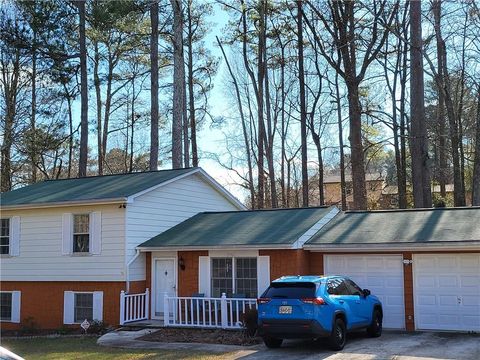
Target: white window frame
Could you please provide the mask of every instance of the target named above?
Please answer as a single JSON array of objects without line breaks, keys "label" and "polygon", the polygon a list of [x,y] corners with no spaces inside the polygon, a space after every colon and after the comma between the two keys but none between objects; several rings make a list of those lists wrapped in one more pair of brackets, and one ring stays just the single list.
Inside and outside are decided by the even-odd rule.
[{"label": "white window frame", "polygon": [[[7,217],[2,217],[1,220],[7,220],[8,222],[8,233],[9,231],[8,237],[0,235],[1,238],[8,238],[8,245],[6,246],[8,249],[9,250],[5,253],[0,254],[3,256],[7,256],[10,255],[11,251],[11,240],[12,236],[11,231],[12,233],[11,221],[12,223],[11,218]],[[0,245],[0,247],[4,247],[4,245]]]},{"label": "white window frame", "polygon": [[20,323],[21,298],[21,292],[19,291],[0,291],[0,293],[7,293],[11,294],[12,298],[11,299],[11,310],[10,319],[0,319],[0,323]]},{"label": "white window frame", "polygon": [[94,319],[94,306],[95,308],[94,300],[95,302],[94,296],[94,292],[82,292],[77,291],[73,292],[73,318],[74,324],[80,324],[86,319],[80,319],[80,320],[76,322],[75,320],[76,300],[76,295],[83,294],[88,294],[92,296],[92,317],[91,321],[95,320]]},{"label": "white window frame", "polygon": [[[210,294],[213,294],[212,276],[213,268],[213,260],[216,259],[231,259],[232,261],[232,279],[231,277],[232,285],[232,294],[236,294],[237,293],[236,284],[236,269],[237,271],[236,259],[255,259],[256,263],[257,271],[258,273],[258,256],[251,256],[246,255],[242,256],[216,256],[210,257],[210,280],[209,278],[210,284]],[[256,295],[254,298],[258,297],[258,277],[256,278],[257,282],[257,287],[255,291]]]},{"label": "white window frame", "polygon": [[[81,324],[85,319],[75,323],[75,294],[92,294],[92,320],[97,321],[103,321],[103,299],[104,291],[64,291],[64,324]],[[67,294],[71,294],[71,303],[67,303]],[[101,304],[96,302],[101,301]]]},{"label": "white window frame", "polygon": [[[91,221],[91,213],[75,213],[73,214],[72,215],[72,240],[71,238],[72,244],[72,254],[76,255],[80,255],[91,254],[91,247],[92,243],[91,240],[92,236]],[[75,251],[75,235],[88,235],[88,251],[83,252],[77,251]],[[75,231],[75,217],[77,217],[78,216],[86,216],[88,219],[88,231],[86,234],[85,232],[77,233]]]}]

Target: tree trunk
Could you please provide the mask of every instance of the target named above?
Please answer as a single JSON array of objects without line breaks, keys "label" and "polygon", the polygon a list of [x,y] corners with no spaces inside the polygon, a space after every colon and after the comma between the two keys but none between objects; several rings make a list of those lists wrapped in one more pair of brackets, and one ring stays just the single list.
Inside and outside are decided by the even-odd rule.
[{"label": "tree trunk", "polygon": [[94,83],[96,96],[97,128],[97,153],[98,171],[98,175],[103,175],[103,162],[102,139],[102,105],[99,72],[100,55],[99,52],[98,43],[99,42],[95,41],[94,46],[94,67],[93,71],[94,79]]},{"label": "tree trunk", "polygon": [[286,207],[285,170],[285,156],[286,158],[285,149],[286,134],[285,113],[285,60],[284,47],[282,44],[281,49],[281,179],[282,201],[282,207]]},{"label": "tree trunk", "polygon": [[159,140],[158,134],[159,130],[159,115],[158,92],[159,85],[158,46],[158,31],[159,27],[158,20],[158,0],[152,0],[150,7],[151,30],[150,47],[151,77],[151,122],[149,167],[150,171],[158,170],[158,162]]},{"label": "tree trunk", "polygon": [[335,87],[336,91],[337,113],[338,133],[340,156],[340,162],[341,194],[341,201],[342,211],[347,211],[346,196],[346,184],[345,175],[344,154],[343,131],[342,114],[340,93],[339,88],[338,73],[335,73]]},{"label": "tree trunk", "polygon": [[81,120],[80,145],[79,168],[78,177],[85,177],[87,174],[88,150],[88,90],[87,59],[86,40],[85,25],[85,0],[79,0],[77,4],[79,11],[79,16],[80,20],[79,25],[80,60],[81,86]]},{"label": "tree trunk", "polygon": [[34,29],[32,49],[32,58],[31,93],[31,117],[30,122],[31,130],[30,149],[31,171],[31,177],[30,182],[34,184],[37,180],[37,156],[36,151],[37,147],[36,140],[36,106],[37,100],[36,89],[37,67],[37,33]]},{"label": "tree trunk", "polygon": [[410,55],[411,59],[410,94],[410,99],[411,109],[410,109],[412,145],[412,180],[414,200],[415,207],[420,208],[431,207],[432,203],[431,196],[431,186],[429,165],[426,127],[425,122],[424,89],[423,50],[421,20],[421,1],[410,1],[410,32],[411,42]]},{"label": "tree trunk", "polygon": [[198,154],[196,134],[196,125],[194,93],[193,61],[193,34],[191,12],[192,0],[188,0],[188,64],[188,82],[189,104],[190,126],[190,130],[192,158],[192,167],[198,167]]},{"label": "tree trunk", "polygon": [[182,168],[183,164],[182,137],[182,133],[184,110],[185,71],[184,66],[183,39],[183,19],[182,0],[170,0],[173,8],[173,44],[174,52],[173,56],[174,60],[173,89],[173,108],[172,131],[172,167],[175,169]]},{"label": "tree trunk", "polygon": [[307,124],[306,113],[305,90],[304,60],[303,47],[303,43],[302,0],[297,0],[297,31],[298,63],[299,71],[298,75],[299,79],[300,112],[301,138],[302,184],[302,193],[303,207],[309,207],[308,165],[307,152]]},{"label": "tree trunk", "polygon": [[480,206],[480,85],[478,85],[477,94],[477,101],[476,124],[476,130],[475,149],[474,153],[475,155],[474,162],[474,166],[472,180],[472,206]]},{"label": "tree trunk", "polygon": [[257,197],[258,201],[257,208],[262,209],[264,208],[265,195],[264,174],[264,140],[265,136],[264,121],[264,93],[263,95],[265,71],[264,57],[263,53],[265,48],[265,31],[264,14],[266,10],[265,7],[265,0],[261,0],[259,19],[258,42],[258,66],[257,70],[258,72],[257,76],[258,86],[257,96],[258,128],[258,136],[257,140],[258,144],[258,195]]},{"label": "tree trunk", "polygon": [[441,3],[437,3],[434,9],[435,33],[437,40],[437,44],[440,44],[438,51],[441,57],[442,71],[437,73],[436,78],[437,86],[443,93],[449,126],[449,131],[451,146],[454,181],[454,206],[465,206],[465,192],[460,160],[459,145],[460,140],[458,130],[458,126],[452,96],[452,85],[450,81],[447,65],[447,61],[445,43],[442,37],[441,30]]},{"label": "tree trunk", "polygon": [[[446,197],[447,169],[446,144],[445,107],[445,102],[444,93],[442,89],[444,85],[441,83],[439,88],[437,85],[438,91],[437,118],[439,143],[438,145],[439,159],[439,177],[440,193],[442,197]],[[437,54],[438,82],[440,83],[444,80],[443,69],[442,41],[440,36],[436,37]],[[434,13],[435,21],[434,27],[436,33],[440,34],[441,8],[441,1],[439,0],[432,3],[432,8]]]},{"label": "tree trunk", "polygon": [[272,208],[278,208],[278,203],[274,163],[274,156],[273,152],[274,148],[274,137],[276,130],[275,124],[272,124],[271,107],[270,98],[269,81],[267,61],[267,53],[266,48],[264,53],[265,71],[265,96],[266,102],[267,128],[267,142],[266,151],[270,183],[271,205]]}]

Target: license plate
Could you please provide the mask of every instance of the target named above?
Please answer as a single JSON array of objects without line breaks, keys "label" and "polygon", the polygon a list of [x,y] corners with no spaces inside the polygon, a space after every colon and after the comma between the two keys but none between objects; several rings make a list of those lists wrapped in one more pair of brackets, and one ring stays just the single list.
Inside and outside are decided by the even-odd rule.
[{"label": "license plate", "polygon": [[291,314],[292,312],[292,306],[280,306],[279,309],[279,314]]}]

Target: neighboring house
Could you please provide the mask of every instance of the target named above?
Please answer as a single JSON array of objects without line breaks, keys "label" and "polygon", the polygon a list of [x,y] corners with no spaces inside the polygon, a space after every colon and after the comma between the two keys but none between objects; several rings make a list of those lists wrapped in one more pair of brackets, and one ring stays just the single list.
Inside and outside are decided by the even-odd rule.
[{"label": "neighboring house", "polygon": [[144,292],[151,283],[146,284],[145,255],[136,251],[136,247],[143,242],[200,212],[207,211],[224,211],[245,209],[243,205],[200,168],[139,173],[45,181],[1,194],[1,235],[0,240],[1,282],[0,301],[2,330],[18,329],[24,319],[31,318],[40,328],[53,329],[66,325],[80,323],[86,318],[102,320],[111,325],[118,325],[120,317],[120,294],[122,290],[132,293]]},{"label": "neighboring house", "polygon": [[[332,205],[341,204],[341,180],[340,175],[325,175],[323,183],[325,200],[325,204]],[[375,204],[380,200],[384,183],[384,177],[380,174],[366,174],[366,184],[368,203],[371,205]],[[345,175],[346,187],[346,192],[347,208],[353,208],[353,187],[352,178],[350,174]]]},{"label": "neighboring house", "polygon": [[[399,204],[398,187],[394,185],[389,185],[384,187],[381,194],[380,207],[383,209],[391,209],[398,208]],[[446,195],[443,200],[448,204],[454,204],[454,184],[445,184],[445,191]],[[432,185],[432,194],[434,198],[434,201],[441,198],[441,194],[440,185]],[[407,203],[413,203],[413,195],[410,187],[407,191]],[[467,205],[471,205],[471,192],[467,191],[465,195]]]}]

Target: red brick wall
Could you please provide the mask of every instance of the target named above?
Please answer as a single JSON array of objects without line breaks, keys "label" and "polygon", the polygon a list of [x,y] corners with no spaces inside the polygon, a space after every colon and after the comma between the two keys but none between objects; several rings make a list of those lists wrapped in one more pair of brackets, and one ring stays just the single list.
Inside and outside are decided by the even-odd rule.
[{"label": "red brick wall", "polygon": [[[119,325],[120,291],[126,289],[126,282],[45,282],[33,281],[31,282],[1,282],[0,285],[2,291],[21,291],[21,298],[20,317],[21,323],[26,318],[33,317],[33,321],[42,329],[56,329],[63,326],[64,291],[103,291],[103,320],[110,325]],[[18,324],[3,322],[1,326],[3,330],[17,330],[22,324]],[[140,287],[140,284],[134,284],[134,287]]]},{"label": "red brick wall", "polygon": [[[407,331],[415,331],[414,312],[414,306],[413,283],[413,268],[411,264],[403,266],[404,288],[404,295],[405,317],[405,325]],[[412,252],[405,252],[402,254],[404,259],[412,260]]]},{"label": "red brick wall", "polygon": [[323,253],[313,252],[312,251],[309,255],[310,267],[310,274],[313,275],[323,275],[324,273],[324,264]]},{"label": "red brick wall", "polygon": [[260,250],[258,255],[270,256],[270,278],[273,280],[286,275],[306,275],[310,274],[310,269],[309,252],[304,250],[298,249],[300,250]]},{"label": "red brick wall", "polygon": [[199,256],[208,256],[208,251],[178,251],[178,259],[182,258],[186,267],[183,271],[179,266],[178,271],[178,296],[190,296],[195,293],[198,293],[198,288],[199,276],[198,272],[199,268]]}]

